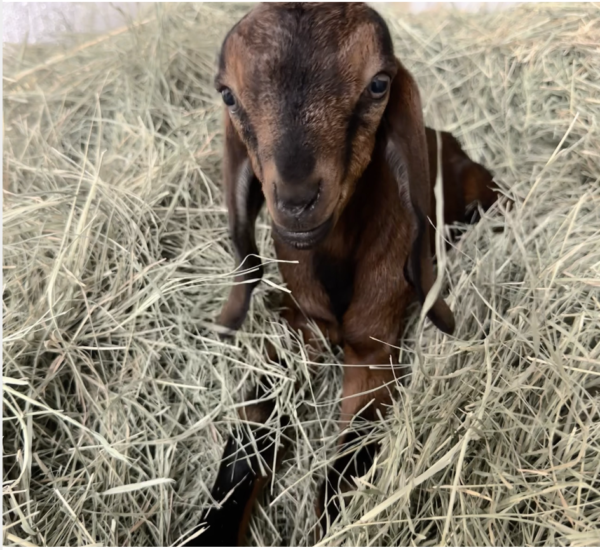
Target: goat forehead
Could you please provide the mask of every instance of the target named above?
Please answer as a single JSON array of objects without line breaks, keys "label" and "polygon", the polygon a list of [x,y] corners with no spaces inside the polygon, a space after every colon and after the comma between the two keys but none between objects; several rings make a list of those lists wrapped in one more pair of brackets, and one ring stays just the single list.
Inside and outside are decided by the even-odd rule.
[{"label": "goat forehead", "polygon": [[356,28],[362,25],[373,21],[373,11],[362,4],[328,3],[286,3],[282,4],[272,3],[261,5],[250,13],[246,20],[242,21],[241,27],[245,27],[253,37],[257,45],[263,44],[267,47],[274,45],[285,46],[284,42],[290,40],[308,43],[315,40],[319,42],[320,47],[341,46],[346,39],[355,32]]},{"label": "goat forehead", "polygon": [[249,41],[243,35],[235,39],[233,49],[241,53],[242,62],[238,63],[239,70],[244,74],[238,74],[236,80],[243,83],[243,92],[253,97],[253,103],[279,104],[284,111],[298,112],[311,106],[315,107],[320,103],[334,103],[341,108],[347,107],[346,103],[365,86],[368,81],[381,67],[381,62],[385,55],[377,41],[371,25],[361,25],[351,33],[346,29],[342,38],[339,31],[323,32],[322,25],[313,25],[310,20],[305,26],[296,22],[288,27],[278,27],[262,40],[259,33],[254,33]]},{"label": "goat forehead", "polygon": [[294,44],[278,59],[273,59],[271,63],[265,63],[255,71],[256,86],[252,86],[252,90],[257,90],[258,99],[265,102],[272,109],[284,118],[304,118],[302,122],[307,123],[306,117],[312,112],[317,111],[322,107],[328,106],[333,111],[347,106],[357,79],[350,71],[344,69],[336,56],[318,52],[312,48],[308,49],[299,44]]},{"label": "goat forehead", "polygon": [[357,4],[333,4],[270,4],[259,6],[238,24],[225,43],[223,65],[236,65],[243,74],[238,74],[238,81],[260,85],[267,83],[276,88],[287,89],[297,89],[332,92],[331,86],[337,85],[340,94],[364,72],[365,59],[368,55],[372,58],[389,56],[390,43],[386,40],[387,28],[374,11]]}]

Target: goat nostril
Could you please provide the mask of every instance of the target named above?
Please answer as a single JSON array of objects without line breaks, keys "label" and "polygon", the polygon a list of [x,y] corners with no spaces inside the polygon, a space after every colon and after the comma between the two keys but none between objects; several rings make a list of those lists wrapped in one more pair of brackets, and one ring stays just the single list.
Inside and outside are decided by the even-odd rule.
[{"label": "goat nostril", "polygon": [[291,192],[283,193],[274,185],[276,203],[279,210],[285,213],[298,217],[310,210],[314,209],[320,197],[321,193],[322,182],[319,181],[316,187],[313,185],[302,188],[295,187]]},{"label": "goat nostril", "polygon": [[316,192],[312,198],[313,199],[310,199],[306,205],[306,209],[313,209],[318,201],[320,197],[321,191],[321,182],[319,181]]}]

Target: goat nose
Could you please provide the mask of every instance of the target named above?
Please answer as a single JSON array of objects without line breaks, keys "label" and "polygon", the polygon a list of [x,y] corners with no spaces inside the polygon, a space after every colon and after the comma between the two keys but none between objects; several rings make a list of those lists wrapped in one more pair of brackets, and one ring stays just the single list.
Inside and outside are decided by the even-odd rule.
[{"label": "goat nose", "polygon": [[319,199],[321,191],[321,180],[308,184],[295,185],[291,186],[275,184],[276,204],[278,209],[283,213],[296,217],[300,216],[314,207]]}]

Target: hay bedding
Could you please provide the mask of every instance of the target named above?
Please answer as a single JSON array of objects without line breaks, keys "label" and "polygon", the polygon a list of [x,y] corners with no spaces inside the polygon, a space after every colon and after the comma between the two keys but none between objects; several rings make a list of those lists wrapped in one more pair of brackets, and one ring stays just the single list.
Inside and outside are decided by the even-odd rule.
[{"label": "hay bedding", "polygon": [[[291,434],[295,445],[250,524],[252,545],[312,544],[315,490],[334,451],[341,372],[339,351],[333,349],[320,368],[310,365],[272,309],[280,285],[265,217],[258,225],[258,242],[269,268],[241,333],[230,345],[219,342],[209,327],[226,296],[233,268],[219,177],[221,143],[220,100],[211,85],[216,50],[225,32],[247,5],[154,5],[143,20],[126,31],[99,37],[70,36],[58,47],[4,47],[4,258],[3,501],[5,545],[169,545],[194,528],[208,497],[226,434],[236,420],[236,407],[245,389],[262,371],[274,373],[279,414],[288,414],[298,428]],[[385,422],[371,436],[383,444],[373,475],[359,480],[360,489],[326,543],[353,545],[600,545],[600,11],[596,5],[563,6],[529,5],[493,15],[469,15],[445,11],[407,17],[385,7],[399,54],[421,83],[427,122],[456,134],[472,156],[492,169],[503,189],[517,201],[510,215],[496,209],[467,233],[447,258],[447,292],[458,322],[452,339],[413,318],[398,354],[414,370]],[[268,339],[281,349],[290,367],[285,371],[264,361],[264,342]]]}]

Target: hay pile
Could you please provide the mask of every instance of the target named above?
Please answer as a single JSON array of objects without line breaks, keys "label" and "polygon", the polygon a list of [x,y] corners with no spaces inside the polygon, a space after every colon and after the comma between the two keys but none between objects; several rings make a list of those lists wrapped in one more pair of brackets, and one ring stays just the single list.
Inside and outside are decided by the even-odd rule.
[{"label": "hay pile", "polygon": [[[4,542],[11,545],[170,545],[195,526],[205,505],[225,438],[244,390],[262,371],[276,372],[278,408],[297,423],[295,452],[287,456],[251,524],[251,545],[312,544],[315,489],[334,453],[342,363],[337,349],[312,378],[303,351],[293,351],[295,339],[270,306],[280,281],[274,261],[254,299],[248,319],[234,344],[220,343],[209,327],[226,296],[233,266],[220,185],[220,99],[211,87],[216,50],[227,29],[248,6],[154,5],[132,29],[99,37],[70,36],[57,47],[4,47],[4,307],[3,452]],[[529,5],[494,15],[470,15],[446,11],[410,16],[385,8],[399,54],[421,85],[428,124],[454,132],[473,158],[487,165],[516,204],[509,215],[494,209],[448,254],[447,293],[458,323],[455,337],[446,337],[427,324],[420,335],[413,321],[398,353],[415,371],[386,420],[372,435],[384,445],[375,467],[324,544],[369,545],[600,545],[600,11],[596,5]],[[266,339],[284,351],[290,370],[283,372],[263,359]],[[267,219],[258,228],[259,246],[266,258],[273,258]]]}]

